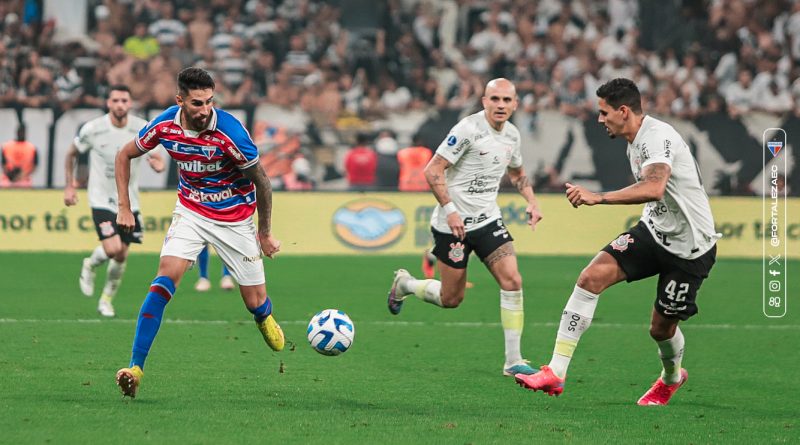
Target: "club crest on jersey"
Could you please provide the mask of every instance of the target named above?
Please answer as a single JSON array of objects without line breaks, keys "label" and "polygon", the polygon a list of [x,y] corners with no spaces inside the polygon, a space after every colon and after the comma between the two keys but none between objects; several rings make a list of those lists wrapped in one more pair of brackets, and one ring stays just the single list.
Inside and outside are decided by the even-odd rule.
[{"label": "club crest on jersey", "polygon": [[460,262],[464,260],[464,244],[460,242],[450,243],[450,251],[448,252],[448,256],[451,261],[455,263]]},{"label": "club crest on jersey", "polygon": [[216,150],[216,148],[212,146],[202,146],[201,149],[206,158],[210,160],[213,156]]},{"label": "club crest on jersey", "polygon": [[623,234],[613,241],[610,244],[613,249],[620,252],[624,252],[628,249],[628,245],[634,243],[634,239],[632,238],[630,234]]}]

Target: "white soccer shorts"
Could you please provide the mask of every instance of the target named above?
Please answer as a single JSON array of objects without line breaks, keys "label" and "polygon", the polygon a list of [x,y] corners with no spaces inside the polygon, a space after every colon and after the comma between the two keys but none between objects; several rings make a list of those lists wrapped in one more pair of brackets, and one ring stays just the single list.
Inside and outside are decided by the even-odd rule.
[{"label": "white soccer shorts", "polygon": [[220,224],[201,217],[178,205],[175,210],[170,227],[165,238],[160,256],[174,256],[192,261],[196,259],[206,243],[211,245],[230,270],[237,282],[241,285],[259,285],[265,283],[265,275],[263,267],[262,254],[255,224],[251,218],[241,222],[232,224],[228,223]]}]

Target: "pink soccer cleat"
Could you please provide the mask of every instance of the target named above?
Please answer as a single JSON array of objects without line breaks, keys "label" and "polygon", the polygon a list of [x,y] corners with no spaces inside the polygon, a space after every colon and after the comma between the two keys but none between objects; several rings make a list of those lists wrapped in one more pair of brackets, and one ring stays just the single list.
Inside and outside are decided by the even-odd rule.
[{"label": "pink soccer cleat", "polygon": [[688,372],[682,368],[680,372],[681,376],[681,380],[677,383],[670,385],[665,384],[660,376],[647,392],[638,400],[637,405],[642,406],[660,406],[667,405],[671,398],[677,391],[688,379]]},{"label": "pink soccer cleat", "polygon": [[527,375],[519,373],[515,375],[515,379],[518,384],[523,387],[535,391],[540,390],[552,396],[558,396],[563,393],[564,387],[565,379],[557,376],[548,365],[540,366],[540,371],[534,374]]}]

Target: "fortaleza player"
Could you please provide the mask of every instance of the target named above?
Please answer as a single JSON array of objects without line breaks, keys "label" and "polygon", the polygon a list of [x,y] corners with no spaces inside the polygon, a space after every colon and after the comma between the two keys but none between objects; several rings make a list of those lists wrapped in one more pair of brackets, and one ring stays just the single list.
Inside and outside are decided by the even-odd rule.
[{"label": "fortaleza player", "polygon": [[[280,250],[280,243],[271,233],[272,190],[270,182],[259,162],[257,148],[243,125],[229,113],[213,107],[215,83],[207,71],[192,67],[178,73],[177,105],[167,109],[140,131],[137,139],[125,145],[116,158],[119,211],[117,223],[121,229],[131,231],[135,225],[128,194],[131,161],[153,149],[160,143],[177,163],[179,170],[178,200],[172,221],[162,248],[157,276],[152,283],[140,311],[129,366],[118,371],[115,379],[124,396],[135,396],[143,374],[144,364],[160,325],[165,307],[173,296],[181,278],[206,244],[211,244],[239,283],[241,296],[269,347],[278,352],[284,348],[284,334],[272,314],[272,303],[266,292],[262,253],[271,258]],[[254,223],[252,215],[258,210],[258,228]]]},{"label": "fortaleza player", "polygon": [[508,79],[498,78],[487,83],[482,101],[484,109],[461,120],[440,145],[425,170],[425,176],[439,205],[433,211],[431,222],[434,245],[432,251],[439,261],[441,281],[432,279],[418,280],[402,269],[396,272],[388,298],[388,310],[395,315],[399,313],[406,297],[412,294],[431,304],[444,308],[457,308],[464,299],[467,280],[467,264],[471,251],[475,252],[491,273],[500,287],[500,311],[505,340],[505,360],[502,370],[503,375],[512,376],[518,373],[535,373],[521,355],[520,346],[524,322],[522,279],[519,272],[512,238],[502,220],[497,198],[501,178],[506,174],[527,202],[528,225],[533,229],[542,217],[532,186],[522,167],[520,132],[509,120],[518,104],[515,86]]},{"label": "fortaleza player", "polygon": [[657,294],[651,319],[650,334],[657,344],[663,368],[661,375],[652,386],[638,401],[638,405],[666,405],[675,392],[687,381],[688,373],[681,366],[684,349],[684,337],[678,324],[699,312],[695,300],[699,289],[715,262],[717,235],[709,203],[696,163],[685,142],[672,126],[642,113],[640,92],[632,80],[617,78],[598,88],[599,123],[604,125],[611,138],[622,136],[628,141],[627,153],[636,183],[620,190],[595,194],[580,186],[567,184],[566,196],[573,206],[605,204],[646,204],[638,224],[621,235],[600,251],[581,273],[563,312],[551,361],[533,375],[516,374],[516,381],[522,386],[557,396],[563,392],[567,369],[580,337],[589,327],[601,292],[622,280],[630,282],[658,275]]}]

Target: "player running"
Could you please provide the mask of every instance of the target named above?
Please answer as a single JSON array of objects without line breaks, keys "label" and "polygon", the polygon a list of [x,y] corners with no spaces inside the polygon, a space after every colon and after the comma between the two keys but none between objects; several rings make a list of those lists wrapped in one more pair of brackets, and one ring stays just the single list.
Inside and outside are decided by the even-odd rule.
[{"label": "player running", "polygon": [[[143,233],[140,216],[138,173],[140,169],[141,158],[132,163],[129,188],[130,206],[134,215],[135,227],[132,232],[121,232],[116,223],[118,207],[117,190],[115,182],[115,157],[123,145],[137,135],[148,122],[129,113],[132,103],[129,87],[123,85],[111,86],[106,103],[109,112],[84,124],[68,149],[65,161],[65,177],[64,202],[66,206],[76,205],[78,201],[74,180],[75,163],[79,154],[89,152],[89,166],[88,197],[97,234],[101,242],[88,257],[83,259],[79,282],[82,293],[90,298],[94,293],[96,268],[108,261],[106,281],[98,302],[97,311],[104,317],[115,317],[115,312],[112,302],[121,283],[130,243],[142,243]],[[159,154],[152,152],[146,157],[150,167],[157,172],[164,171],[164,161]]]},{"label": "player running", "polygon": [[542,217],[530,182],[523,170],[520,149],[521,140],[519,131],[509,120],[518,103],[514,84],[506,79],[499,78],[488,82],[482,101],[484,109],[461,120],[440,145],[425,170],[425,176],[439,205],[434,210],[431,221],[434,244],[432,251],[438,260],[441,281],[432,279],[418,280],[402,269],[396,271],[388,299],[388,310],[395,315],[399,313],[406,297],[412,294],[427,302],[443,308],[457,308],[464,299],[469,255],[473,250],[484,263],[500,286],[500,303],[501,321],[505,338],[505,362],[502,369],[503,375],[510,376],[535,372],[521,356],[520,345],[524,322],[522,280],[519,273],[512,238],[502,220],[497,198],[500,181],[506,172],[527,203],[528,223],[533,230]]},{"label": "player running", "polygon": [[[195,67],[183,69],[178,75],[177,105],[167,109],[140,131],[137,139],[126,144],[117,156],[117,185],[120,199],[117,223],[123,230],[134,231],[135,221],[127,191],[129,182],[131,160],[143,155],[161,143],[179,167],[178,199],[173,218],[162,248],[157,277],[153,280],[139,314],[129,367],[120,369],[115,378],[124,396],[134,397],[143,376],[144,363],[160,326],[165,307],[173,296],[181,278],[206,244],[212,245],[240,285],[241,296],[269,347],[280,352],[284,346],[284,334],[272,314],[272,303],[266,292],[262,253],[271,258],[280,251],[280,243],[271,233],[272,191],[270,182],[259,162],[257,148],[242,123],[225,111],[213,108],[215,83],[207,71]],[[258,228],[252,217],[258,209]]]},{"label": "player running", "polygon": [[590,192],[583,187],[567,184],[566,196],[573,206],[605,204],[645,204],[641,219],[637,225],[622,234],[601,250],[581,273],[563,312],[551,361],[534,375],[516,374],[516,380],[521,386],[555,395],[563,393],[567,369],[580,337],[589,327],[601,292],[622,280],[630,282],[658,275],[657,294],[651,319],[650,334],[657,344],[663,368],[660,376],[648,391],[637,401],[638,405],[666,405],[677,390],[687,381],[688,373],[681,366],[684,349],[684,337],[678,324],[699,312],[695,302],[699,288],[715,262],[717,235],[709,203],[695,160],[685,142],[672,126],[642,113],[640,92],[632,80],[617,78],[598,88],[599,123],[603,125],[611,138],[621,136],[627,140],[627,153],[636,183],[620,190],[601,193]]}]

